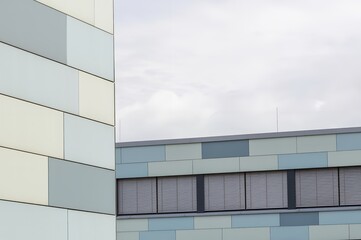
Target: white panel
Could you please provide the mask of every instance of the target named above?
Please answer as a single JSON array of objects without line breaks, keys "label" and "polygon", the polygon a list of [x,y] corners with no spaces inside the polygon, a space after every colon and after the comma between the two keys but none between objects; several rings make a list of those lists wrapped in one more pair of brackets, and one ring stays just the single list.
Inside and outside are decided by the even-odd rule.
[{"label": "white panel", "polygon": [[0,199],[13,200],[15,201],[26,202],[41,204],[48,204],[48,158],[46,157],[3,148],[0,148]]},{"label": "white panel", "polygon": [[166,160],[188,160],[201,159],[202,157],[201,148],[201,144],[199,143],[196,143],[192,144],[180,144],[166,145]]},{"label": "white panel", "polygon": [[111,33],[113,33],[113,0],[95,0],[95,26],[100,28]]},{"label": "white panel", "polygon": [[195,174],[210,173],[217,173],[234,172],[238,172],[239,170],[239,159],[238,157],[235,157],[231,158],[220,158],[210,159],[194,160],[193,163],[193,173]]},{"label": "white panel", "polygon": [[63,113],[43,107],[0,95],[0,146],[4,146],[36,153],[59,158],[63,158]]},{"label": "white panel", "polygon": [[321,135],[319,136],[309,136],[297,137],[297,153],[310,152],[333,151],[336,151],[336,135]]},{"label": "white panel", "polygon": [[249,142],[249,146],[250,156],[257,155],[262,155],[279,154],[296,153],[296,138],[294,137],[290,137],[288,138],[282,138],[262,139],[250,140]]},{"label": "white panel", "polygon": [[159,162],[152,162],[148,163],[148,170],[149,176],[157,176],[178,175],[188,175],[192,174],[192,162],[191,160],[187,160],[185,161],[179,161]]},{"label": "white panel", "polygon": [[117,231],[119,232],[138,231],[147,231],[148,229],[148,219],[119,219],[121,220],[117,220]]},{"label": "white panel", "polygon": [[116,217],[114,216],[86,212],[76,211],[68,211],[69,231],[69,236],[68,240],[78,240],[82,239],[91,240],[116,240]]},{"label": "white panel", "polygon": [[20,240],[24,239],[31,240],[68,240],[67,235],[67,210],[63,209],[54,208],[32,205],[9,202],[4,201],[0,201],[0,239],[5,240]]},{"label": "white panel", "polygon": [[109,124],[114,125],[114,83],[105,80],[83,72],[79,72],[79,115]]}]

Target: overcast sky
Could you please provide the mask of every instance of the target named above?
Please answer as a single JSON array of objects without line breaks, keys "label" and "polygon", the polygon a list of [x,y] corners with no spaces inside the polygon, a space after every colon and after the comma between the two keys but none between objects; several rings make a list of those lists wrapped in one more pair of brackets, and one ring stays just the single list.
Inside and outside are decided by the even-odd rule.
[{"label": "overcast sky", "polygon": [[355,0],[212,0],[117,0],[115,20],[116,34],[116,97],[118,141],[130,141],[271,132],[277,131],[276,108],[279,109],[279,131],[286,131],[343,127],[361,126],[361,0]]}]

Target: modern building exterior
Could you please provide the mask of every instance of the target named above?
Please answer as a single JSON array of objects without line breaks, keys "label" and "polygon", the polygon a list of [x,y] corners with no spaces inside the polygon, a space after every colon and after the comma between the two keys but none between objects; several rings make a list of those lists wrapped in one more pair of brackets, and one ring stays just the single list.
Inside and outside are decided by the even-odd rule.
[{"label": "modern building exterior", "polygon": [[326,240],[361,239],[361,128],[336,129],[289,132],[202,138],[118,143],[116,150],[117,204],[117,240],[193,240],[197,239],[218,240]]},{"label": "modern building exterior", "polygon": [[18,240],[22,239],[35,240],[112,240],[116,239],[115,216],[114,110],[113,4],[113,0],[0,0],[0,240]]}]

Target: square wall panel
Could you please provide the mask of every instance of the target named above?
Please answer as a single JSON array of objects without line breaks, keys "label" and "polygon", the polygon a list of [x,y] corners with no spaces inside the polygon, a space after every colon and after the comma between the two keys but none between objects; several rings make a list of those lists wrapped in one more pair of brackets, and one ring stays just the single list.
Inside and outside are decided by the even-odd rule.
[{"label": "square wall panel", "polygon": [[110,33],[113,33],[113,17],[114,19],[113,12],[113,0],[95,0],[95,26],[104,30]]}]

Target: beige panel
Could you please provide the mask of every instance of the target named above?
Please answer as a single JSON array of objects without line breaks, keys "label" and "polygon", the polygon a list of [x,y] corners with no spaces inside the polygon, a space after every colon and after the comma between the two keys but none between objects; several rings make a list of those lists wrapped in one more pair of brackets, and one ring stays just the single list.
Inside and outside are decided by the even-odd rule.
[{"label": "beige panel", "polygon": [[222,230],[220,229],[213,229],[209,230],[177,230],[176,233],[176,239],[179,240],[194,240],[198,239],[215,240],[221,240],[222,238]]},{"label": "beige panel", "polygon": [[94,0],[35,0],[42,3],[48,6],[58,10],[64,13],[73,17],[94,25],[95,21],[95,13]]},{"label": "beige panel", "polygon": [[349,224],[350,238],[351,239],[361,239],[361,224],[351,224],[350,226]]},{"label": "beige panel", "polygon": [[238,172],[239,170],[239,159],[238,157],[236,158],[227,158],[207,159],[197,160],[193,161],[193,172],[194,174],[207,173],[219,173],[234,172]]},{"label": "beige panel", "polygon": [[166,160],[182,160],[197,159],[201,159],[201,145],[200,143],[196,143],[194,144],[184,144],[166,145]]},{"label": "beige panel", "polygon": [[114,125],[114,83],[83,72],[79,72],[79,111],[80,115],[89,118],[106,123]]},{"label": "beige panel", "polygon": [[333,152],[329,152],[328,155],[328,166],[332,167],[337,166],[350,166],[361,165],[361,150],[357,150],[355,151],[347,151]]},{"label": "beige panel", "polygon": [[58,158],[63,158],[63,113],[54,110],[29,103],[12,98],[0,95],[0,146],[3,146],[18,149]]},{"label": "beige panel", "polygon": [[117,220],[117,232],[121,232],[136,231],[147,231],[148,229],[148,219],[120,219],[122,220]]},{"label": "beige panel", "polygon": [[104,30],[110,33],[113,33],[113,0],[95,0],[95,26]]},{"label": "beige panel", "polygon": [[181,175],[188,175],[192,174],[192,163],[191,159],[186,161],[182,161],[162,162],[152,162],[148,163],[148,172],[149,176],[160,176]]},{"label": "beige panel", "polygon": [[231,216],[212,216],[208,217],[194,217],[194,225],[195,229],[199,229],[218,228],[231,228]]},{"label": "beige panel", "polygon": [[270,240],[270,228],[266,227],[268,228],[249,228],[229,229],[224,229],[223,232],[223,240],[239,240],[241,235],[243,240],[244,239]]},{"label": "beige panel", "polygon": [[310,152],[333,151],[336,151],[336,135],[321,135],[319,136],[311,136],[297,137],[297,153]]},{"label": "beige panel", "polygon": [[279,154],[296,153],[296,138],[294,137],[290,137],[288,138],[280,138],[266,139],[250,140],[249,143],[250,152],[250,156],[255,155],[262,155]]},{"label": "beige panel", "polygon": [[348,225],[324,225],[322,226],[310,226],[309,228],[309,232],[310,240],[338,240],[349,239],[349,230]]},{"label": "beige panel", "polygon": [[117,240],[139,240],[139,232],[120,232],[118,233],[117,234]]},{"label": "beige panel", "polygon": [[36,155],[8,149],[4,148],[0,148],[0,199],[4,199],[9,200],[48,205],[48,158],[44,156]]},{"label": "beige panel", "polygon": [[240,157],[240,170],[241,172],[246,171],[250,171],[269,170],[277,170],[278,168],[278,160],[277,155],[270,155],[268,156],[262,156],[244,157]]}]

